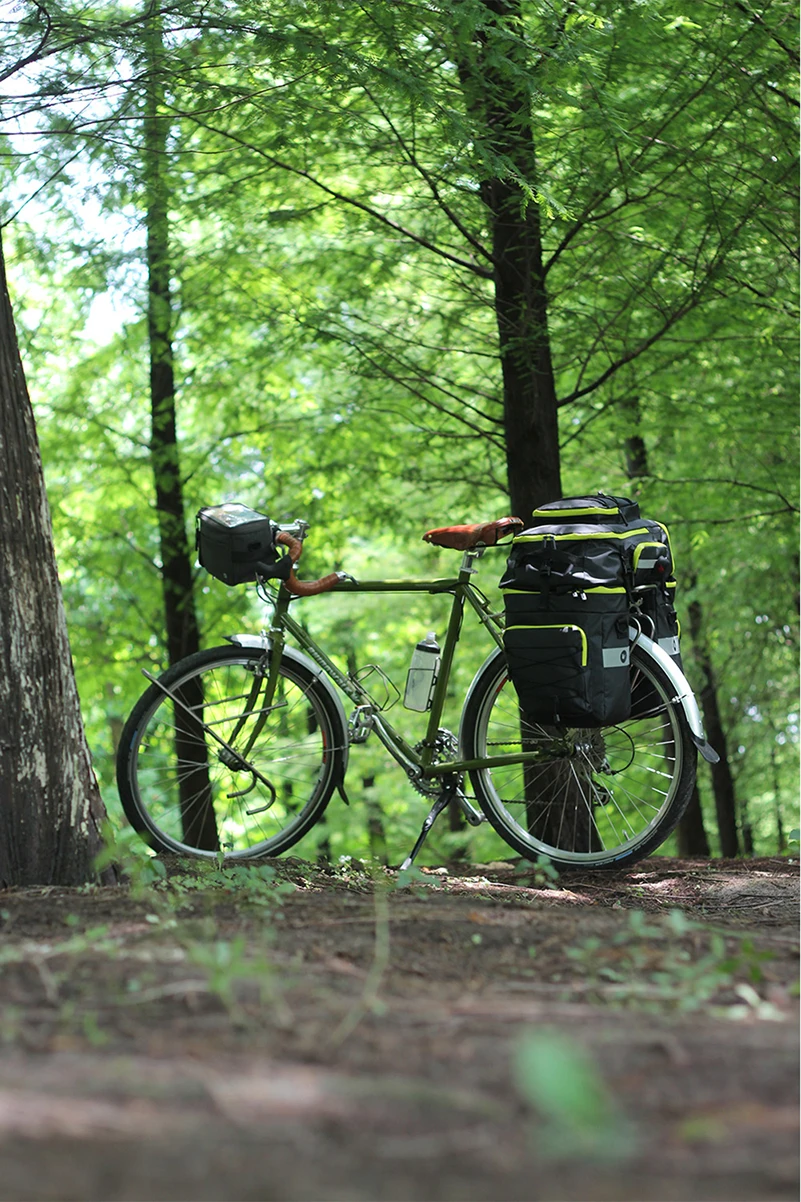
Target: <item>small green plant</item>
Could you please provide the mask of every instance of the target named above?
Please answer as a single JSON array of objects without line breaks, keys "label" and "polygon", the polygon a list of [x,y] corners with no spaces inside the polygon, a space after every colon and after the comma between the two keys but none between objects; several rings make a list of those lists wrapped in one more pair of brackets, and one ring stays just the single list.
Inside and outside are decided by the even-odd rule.
[{"label": "small green plant", "polygon": [[138,899],[145,895],[150,886],[166,879],[166,870],[163,863],[147,850],[138,834],[130,828],[116,830],[109,821],[102,823],[101,832],[104,846],[95,858],[94,865],[95,872],[99,873],[113,864],[120,869],[124,878],[130,882],[131,895]]},{"label": "small green plant", "polygon": [[236,984],[242,982],[252,982],[257,986],[260,1004],[264,1002],[266,995],[272,990],[273,968],[265,958],[249,956],[247,942],[244,937],[239,936],[230,941],[218,940],[208,943],[193,940],[186,948],[187,960],[204,973],[209,991],[217,996],[233,1017],[242,1017],[236,994]]},{"label": "small green plant", "polygon": [[537,856],[532,868],[530,861],[521,861],[515,868],[516,874],[530,876],[530,888],[545,888],[554,889],[559,887],[560,874],[549,857],[541,854]]},{"label": "small green plant", "polygon": [[543,1126],[537,1128],[537,1150],[545,1156],[611,1160],[623,1159],[635,1151],[636,1143],[633,1127],[623,1114],[587,1052],[558,1031],[541,1030],[527,1033],[515,1047],[512,1066],[515,1083],[522,1098],[538,1112]]},{"label": "small green plant", "polygon": [[409,868],[399,870],[395,879],[394,886],[396,890],[418,886],[424,886],[430,889],[440,888],[442,883],[439,878],[423,872],[413,863]]},{"label": "small green plant", "polygon": [[[740,1017],[743,1003],[760,1017],[767,1017],[767,1010],[755,1006],[754,999],[759,997],[754,987],[764,979],[762,964],[773,957],[771,952],[758,949],[749,936],[717,930],[692,921],[681,911],[675,910],[651,920],[643,911],[631,911],[626,928],[605,941],[593,936],[565,952],[592,984],[595,980],[599,1000],[653,1010],[672,1009],[689,1012],[735,996],[740,998],[739,1009],[731,1011],[730,1017]],[[742,985],[747,985],[749,992],[742,994]]]},{"label": "small green plant", "polygon": [[238,908],[249,908],[261,910],[272,910],[281,904],[285,895],[295,892],[296,886],[290,882],[281,880],[275,868],[270,865],[254,865],[215,863],[201,861],[192,865],[191,870],[175,873],[169,878],[169,887],[179,904],[184,894],[200,896],[211,906],[222,897],[231,902]]}]

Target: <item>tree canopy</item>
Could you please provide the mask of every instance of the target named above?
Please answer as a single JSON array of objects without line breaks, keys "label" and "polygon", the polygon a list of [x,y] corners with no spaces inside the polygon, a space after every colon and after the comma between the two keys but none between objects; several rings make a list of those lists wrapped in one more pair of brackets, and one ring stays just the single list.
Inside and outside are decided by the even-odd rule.
[{"label": "tree canopy", "polygon": [[[36,408],[72,646],[95,763],[111,809],[113,740],[139,688],[137,666],[166,663],[163,465],[154,448],[152,395],[153,295],[148,253],[156,158],[163,220],[160,258],[173,308],[170,336],[181,504],[172,514],[186,540],[198,505],[228,497],[313,523],[307,573],[371,562],[396,574],[445,565],[416,541],[427,526],[517,511],[526,520],[537,502],[575,491],[636,492],[643,508],[670,526],[677,560],[686,662],[696,688],[714,688],[729,751],[742,844],[775,851],[793,825],[797,713],[796,171],[795,8],[789,2],[471,0],[340,5],[323,0],[191,5],[21,4],[7,36],[2,117],[3,220],[22,347]],[[427,618],[423,606],[387,617],[343,599],[308,609],[308,620],[340,639],[344,655],[377,654],[399,674]],[[263,621],[248,594],[213,583],[189,563],[202,643]],[[342,852],[369,842],[363,817],[342,818]],[[380,794],[402,825],[404,780]],[[702,803],[712,832],[712,785],[701,778]],[[365,746],[365,782],[381,770]],[[154,22],[165,52],[152,51]]]}]

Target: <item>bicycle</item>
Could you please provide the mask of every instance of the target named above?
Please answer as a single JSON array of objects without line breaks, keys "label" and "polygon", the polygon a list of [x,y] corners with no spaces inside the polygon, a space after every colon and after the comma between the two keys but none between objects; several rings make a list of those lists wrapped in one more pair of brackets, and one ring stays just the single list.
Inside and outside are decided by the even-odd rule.
[{"label": "bicycle", "polygon": [[[429,543],[463,552],[458,575],[436,580],[357,580],[340,571],[307,583],[294,575],[309,525],[301,520],[276,527],[276,541],[288,549],[292,574],[277,583],[257,575],[258,595],[273,608],[268,632],[227,636],[227,644],[190,655],[157,678],[143,669],[150,683],[123,727],[117,762],[118,787],[126,818],[155,851],[239,861],[278,855],[293,846],[319,821],[335,791],[348,801],[344,783],[350,746],[375,735],[431,805],[416,843],[401,867],[410,867],[439,813],[454,800],[473,827],[487,820],[514,851],[531,860],[544,856],[560,868],[620,868],[653,851],[666,839],[684,813],[694,786],[697,750],[711,758],[693,691],[675,662],[633,622],[631,629],[632,719],[615,726],[595,729],[548,728],[527,723],[508,675],[502,641],[503,619],[471,579],[485,550],[522,526],[520,519],[504,518],[493,522],[431,530],[423,536]],[[333,591],[351,593],[423,593],[452,596],[451,610],[423,738],[413,746],[388,721],[383,702],[372,697],[358,673],[344,673],[289,611],[292,598]],[[467,690],[457,734],[439,725],[466,606],[495,644]],[[339,691],[353,704],[348,718]]]}]

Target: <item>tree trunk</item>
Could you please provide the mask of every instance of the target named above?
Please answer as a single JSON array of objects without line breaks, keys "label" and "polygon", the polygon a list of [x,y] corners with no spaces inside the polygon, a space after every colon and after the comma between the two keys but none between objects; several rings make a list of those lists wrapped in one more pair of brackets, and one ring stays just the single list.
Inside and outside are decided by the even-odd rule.
[{"label": "tree trunk", "polygon": [[[169,194],[167,144],[169,119],[163,115],[163,69],[164,49],[160,15],[153,15],[146,25],[145,40],[147,70],[143,160],[146,198],[146,252],[148,279],[148,326],[150,362],[151,424],[151,462],[154,476],[162,568],[162,584],[168,664],[172,665],[200,649],[200,639],[194,599],[192,562],[187,541],[177,429],[173,353],[173,315],[169,237]],[[176,750],[179,759],[188,766],[180,781],[180,802],[186,842],[204,850],[218,850],[218,838],[211,799],[206,748],[202,730],[181,706],[174,707]],[[193,682],[183,687],[182,700],[200,715],[203,701],[200,682]]]},{"label": "tree trunk", "polygon": [[93,861],[101,846],[99,825],[106,815],[94,775],[82,722],[71,657],[35,425],[19,353],[0,244],[0,626],[0,715],[0,886],[77,885],[93,878]]},{"label": "tree trunk", "polygon": [[[628,426],[628,433],[624,443],[624,451],[627,475],[632,485],[631,494],[636,498],[641,494],[643,479],[650,475],[648,448],[642,433],[642,412],[638,395],[625,398],[622,407]],[[685,857],[709,857],[710,849],[704,823],[698,787],[696,782],[688,807],[677,828],[677,834],[679,855]]]},{"label": "tree trunk", "polygon": [[459,69],[469,111],[479,124],[499,173],[481,182],[481,195],[488,211],[494,266],[494,302],[501,360],[508,488],[512,512],[530,526],[534,508],[561,495],[557,400],[548,329],[548,299],[545,284],[540,216],[536,199],[536,161],[527,78],[532,69],[527,60],[519,0],[481,0],[481,21],[475,29],[470,47],[463,43]]},{"label": "tree trunk", "polygon": [[633,486],[632,491],[636,498],[641,492],[643,478],[649,475],[648,449],[642,434],[642,414],[639,397],[635,396],[624,399],[621,407],[629,426],[629,431],[624,443],[626,473]]},{"label": "tree trunk", "polygon": [[697,783],[693,789],[692,795],[688,807],[677,828],[678,848],[679,856],[690,858],[708,858],[710,854],[710,848],[704,825],[699,793]]},{"label": "tree trunk", "polygon": [[719,763],[710,765],[722,856],[728,858],[737,856],[740,852],[736,821],[736,802],[734,784],[728,757],[726,738],[719,709],[716,679],[707,642],[705,637],[702,606],[698,600],[693,600],[687,608],[693,644],[693,653],[703,681],[700,698],[707,738],[720,757]]}]

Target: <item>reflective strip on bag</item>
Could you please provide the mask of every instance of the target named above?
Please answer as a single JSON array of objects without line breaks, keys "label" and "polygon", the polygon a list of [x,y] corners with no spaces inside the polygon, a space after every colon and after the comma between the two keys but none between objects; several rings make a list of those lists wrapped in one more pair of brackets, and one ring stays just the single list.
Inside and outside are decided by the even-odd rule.
[{"label": "reflective strip on bag", "polygon": [[629,647],[603,647],[603,668],[629,667],[630,662],[630,651]]},{"label": "reflective strip on bag", "polygon": [[619,507],[588,507],[563,510],[552,510],[542,509],[534,511],[533,518],[544,518],[555,517],[564,518],[568,520],[577,516],[596,515],[612,516],[621,514]]},{"label": "reflective strip on bag", "polygon": [[[567,594],[569,596],[584,596],[589,598],[597,594],[626,594],[628,590],[624,587],[612,587],[598,586],[596,587],[577,587]],[[502,585],[504,594],[515,594],[533,596],[544,596],[544,592],[541,590],[506,587]]]}]

